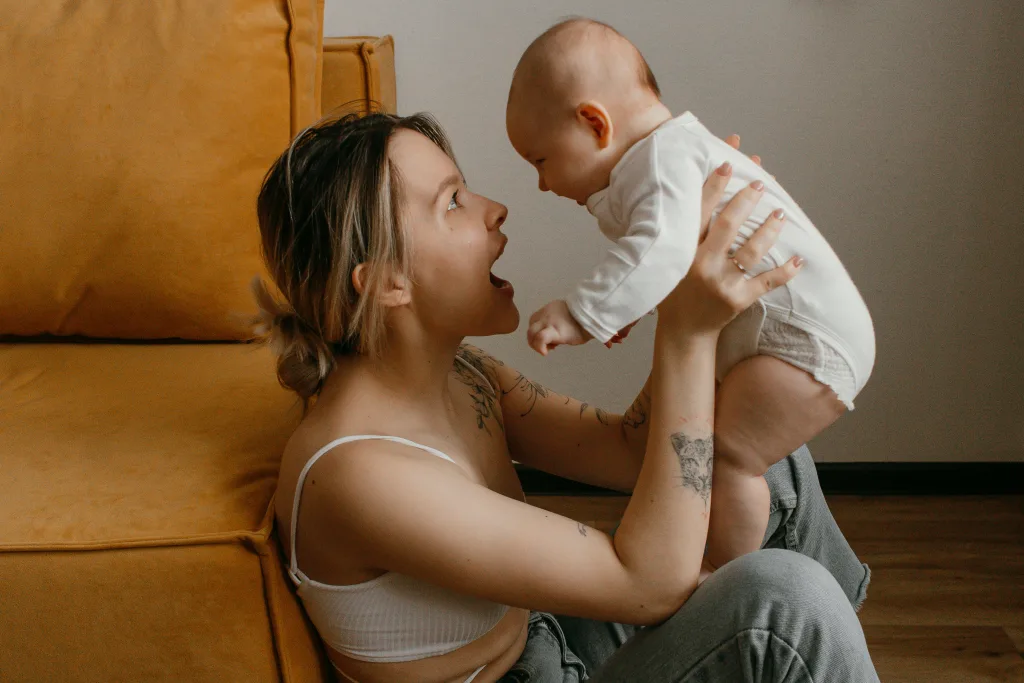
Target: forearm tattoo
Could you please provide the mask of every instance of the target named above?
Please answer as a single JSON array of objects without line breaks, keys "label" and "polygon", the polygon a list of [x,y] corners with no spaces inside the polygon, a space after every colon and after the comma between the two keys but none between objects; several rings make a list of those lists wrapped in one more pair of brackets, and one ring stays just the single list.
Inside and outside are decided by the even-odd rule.
[{"label": "forearm tattoo", "polygon": [[544,386],[525,377],[523,374],[519,373],[511,388],[506,391],[503,391],[503,395],[507,395],[518,389],[526,393],[528,406],[520,417],[525,417],[533,410],[538,398],[547,398],[551,392]]},{"label": "forearm tattoo", "polygon": [[713,461],[713,435],[700,439],[694,439],[681,432],[670,435],[670,440],[679,462],[680,468],[681,486],[690,489],[703,499],[707,510],[711,493]]},{"label": "forearm tattoo", "polygon": [[[472,390],[470,395],[476,415],[478,428],[483,430],[490,434],[488,423],[493,421],[503,433],[504,427],[498,402],[498,398],[492,385],[484,381],[484,377],[493,377],[493,368],[502,362],[464,344],[459,350],[457,355],[466,363],[455,362],[453,366],[458,380]],[[466,364],[470,365],[480,373],[480,375],[467,368]]]}]

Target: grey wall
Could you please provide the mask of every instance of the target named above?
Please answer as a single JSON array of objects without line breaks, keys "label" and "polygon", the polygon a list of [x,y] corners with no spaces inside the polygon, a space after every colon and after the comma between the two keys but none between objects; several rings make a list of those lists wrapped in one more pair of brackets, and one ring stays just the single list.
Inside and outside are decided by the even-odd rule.
[{"label": "grey wall", "polygon": [[[1021,201],[1024,196],[1024,4],[1017,0],[801,0],[758,2],[583,1],[377,0],[369,4],[327,0],[326,35],[393,34],[396,40],[399,107],[402,113],[429,109],[447,128],[472,189],[508,204],[510,245],[495,271],[513,281],[524,320],[539,305],[562,294],[602,253],[604,242],[584,209],[537,191],[535,173],[515,155],[504,135],[504,100],[513,65],[529,41],[556,20],[577,12],[612,23],[639,46],[653,67],[673,111],[693,110],[716,134],[741,133],[744,152],[760,154],[835,247],[868,302],[876,324],[878,359],[872,380],[857,400],[858,408],[812,444],[818,460],[1024,460],[1024,224]],[[524,326],[513,336],[483,340],[479,343],[540,382],[612,409],[627,406],[649,369],[652,325],[646,321],[625,345],[610,351],[596,345],[561,350],[544,360],[526,348]]]}]

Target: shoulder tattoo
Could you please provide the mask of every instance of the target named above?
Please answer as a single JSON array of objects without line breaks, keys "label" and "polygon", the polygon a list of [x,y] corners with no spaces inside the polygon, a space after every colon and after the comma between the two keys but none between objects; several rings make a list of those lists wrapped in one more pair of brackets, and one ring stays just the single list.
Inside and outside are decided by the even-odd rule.
[{"label": "shoulder tattoo", "polygon": [[[478,428],[490,434],[489,423],[494,422],[502,432],[504,429],[498,399],[494,387],[497,383],[494,368],[503,364],[478,348],[463,344],[456,355],[464,362],[456,361],[453,366],[457,379],[471,390],[471,397],[476,415]],[[469,369],[467,364],[474,369]]]}]

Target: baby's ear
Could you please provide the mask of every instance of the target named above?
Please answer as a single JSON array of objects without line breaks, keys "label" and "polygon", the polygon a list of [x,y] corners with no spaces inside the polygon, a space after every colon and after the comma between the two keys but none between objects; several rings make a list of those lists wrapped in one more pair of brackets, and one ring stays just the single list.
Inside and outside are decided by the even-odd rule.
[{"label": "baby's ear", "polygon": [[592,101],[585,101],[577,106],[576,111],[577,119],[592,131],[600,149],[605,149],[611,144],[613,133],[613,124],[609,113],[600,103]]}]

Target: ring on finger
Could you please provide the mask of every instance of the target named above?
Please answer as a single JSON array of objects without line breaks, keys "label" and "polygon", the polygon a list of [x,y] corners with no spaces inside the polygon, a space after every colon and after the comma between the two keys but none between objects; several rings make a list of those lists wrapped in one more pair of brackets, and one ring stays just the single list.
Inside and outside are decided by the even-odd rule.
[{"label": "ring on finger", "polygon": [[747,270],[734,256],[730,259],[734,264],[740,271],[740,272],[746,274]]}]

